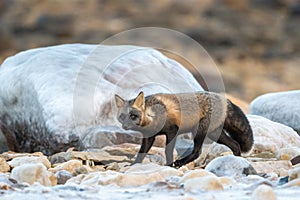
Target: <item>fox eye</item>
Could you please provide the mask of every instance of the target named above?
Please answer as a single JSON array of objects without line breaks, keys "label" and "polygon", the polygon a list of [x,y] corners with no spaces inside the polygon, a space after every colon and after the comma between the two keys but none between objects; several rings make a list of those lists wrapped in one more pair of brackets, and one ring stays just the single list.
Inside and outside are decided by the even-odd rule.
[{"label": "fox eye", "polygon": [[136,120],[138,116],[134,114],[130,114],[130,119],[132,120]]}]

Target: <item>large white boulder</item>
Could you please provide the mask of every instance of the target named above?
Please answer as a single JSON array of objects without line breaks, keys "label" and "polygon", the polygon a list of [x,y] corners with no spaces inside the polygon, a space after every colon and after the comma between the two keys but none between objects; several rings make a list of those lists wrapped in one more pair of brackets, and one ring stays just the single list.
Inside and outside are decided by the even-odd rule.
[{"label": "large white boulder", "polygon": [[270,120],[260,116],[254,115],[246,115],[249,121],[253,131],[254,139],[254,145],[251,152],[253,154],[265,152],[269,152],[275,154],[281,149],[283,148],[296,147],[300,147],[300,136],[291,128],[287,126]]},{"label": "large white boulder", "polygon": [[265,94],[258,97],[251,102],[250,107],[250,114],[259,115],[276,122],[287,125],[295,130],[300,134],[300,90],[293,90],[295,91],[290,91],[271,93]]},{"label": "large white boulder", "polygon": [[73,44],[62,45],[28,50],[6,59],[0,69],[0,121],[1,129],[7,139],[9,148],[16,151],[41,151],[48,154],[64,150],[72,146],[84,148],[81,139],[90,133],[94,133],[98,128],[101,132],[103,126],[116,126],[114,103],[113,97],[116,92],[124,98],[130,98],[136,95],[142,87],[146,95],[159,92],[189,92],[203,90],[191,74],[185,68],[175,61],[166,57],[158,51],[151,48],[132,46],[116,46]]}]

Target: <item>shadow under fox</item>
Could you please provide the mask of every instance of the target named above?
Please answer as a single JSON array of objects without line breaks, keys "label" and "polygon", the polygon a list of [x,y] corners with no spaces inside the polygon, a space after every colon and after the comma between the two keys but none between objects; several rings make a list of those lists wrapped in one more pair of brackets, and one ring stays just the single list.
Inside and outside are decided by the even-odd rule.
[{"label": "shadow under fox", "polygon": [[[211,92],[184,93],[174,94],[157,94],[144,97],[144,93],[140,92],[136,98],[131,100],[126,100],[115,94],[115,99],[118,110],[118,120],[122,125],[123,129],[139,131],[143,134],[142,144],[136,159],[133,163],[140,163],[144,158],[152,146],[157,135],[166,135],[166,146],[165,150],[166,158],[166,164],[172,166],[179,167],[188,163],[194,160],[200,155],[202,146],[206,135],[213,140],[230,148],[236,156],[240,156],[241,152],[246,152],[250,150],[253,144],[253,135],[252,130],[246,117],[239,107],[233,104],[230,100],[226,99],[223,95]],[[185,157],[179,160],[173,161],[173,152],[177,135],[183,133],[192,132],[194,143],[193,151]]]}]

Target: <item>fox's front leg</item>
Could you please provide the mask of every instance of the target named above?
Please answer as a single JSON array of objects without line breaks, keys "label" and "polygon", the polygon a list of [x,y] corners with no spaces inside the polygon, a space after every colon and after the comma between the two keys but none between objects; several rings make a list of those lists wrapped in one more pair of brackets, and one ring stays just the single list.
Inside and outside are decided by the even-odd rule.
[{"label": "fox's front leg", "polygon": [[196,133],[196,134],[194,138],[194,146],[193,150],[190,154],[183,158],[179,160],[176,160],[173,164],[173,166],[177,167],[181,167],[181,166],[193,161],[198,158],[201,153],[202,145],[206,136],[209,124],[209,118],[207,117],[203,119],[199,122],[198,130],[197,128]]},{"label": "fox's front leg", "polygon": [[166,134],[166,145],[165,149],[166,163],[167,166],[172,166],[173,162],[173,153],[176,142],[176,132],[174,133],[170,133]]},{"label": "fox's front leg", "polygon": [[151,136],[153,137],[143,137],[142,142],[142,144],[139,151],[136,159],[132,164],[132,165],[136,163],[141,163],[152,146],[154,142],[155,138],[155,136]]}]

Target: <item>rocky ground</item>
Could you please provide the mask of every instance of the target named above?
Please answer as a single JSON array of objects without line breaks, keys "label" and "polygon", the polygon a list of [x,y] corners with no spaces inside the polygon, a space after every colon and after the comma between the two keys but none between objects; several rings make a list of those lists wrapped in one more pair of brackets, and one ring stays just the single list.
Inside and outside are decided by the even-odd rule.
[{"label": "rocky ground", "polygon": [[[31,0],[27,1],[11,0],[0,0],[0,63],[8,56],[20,51],[38,47],[69,43],[93,43],[97,44],[117,33],[133,28],[149,26],[169,28],[182,32],[193,38],[205,48],[217,64],[225,82],[226,91],[244,100],[250,101],[260,94],[272,91],[279,91],[299,88],[297,77],[300,72],[299,63],[300,42],[299,38],[300,6],[299,1],[281,0],[226,0],[222,1],[214,0],[191,0],[187,2],[163,0],[147,1],[127,1],[117,0],[111,1],[91,0],[57,1],[51,0],[41,1]],[[187,48],[186,53],[190,53]],[[200,55],[192,55],[196,57]]]},{"label": "rocky ground", "polygon": [[138,199],[142,198],[149,199],[153,198],[188,199],[273,199],[297,199],[299,194],[300,178],[300,165],[290,161],[300,154],[300,137],[295,131],[284,125],[276,123],[259,116],[249,115],[248,117],[253,128],[255,141],[253,148],[244,158],[233,156],[228,147],[214,143],[206,142],[203,147],[203,152],[197,160],[177,169],[163,165],[165,161],[163,144],[164,140],[158,140],[152,148],[143,163],[130,166],[139,148],[139,144],[129,143],[107,146],[92,152],[82,152],[71,149],[65,152],[61,152],[48,157],[39,152],[33,153],[23,153],[5,152],[0,155],[0,193],[1,199],[70,199]]}]

